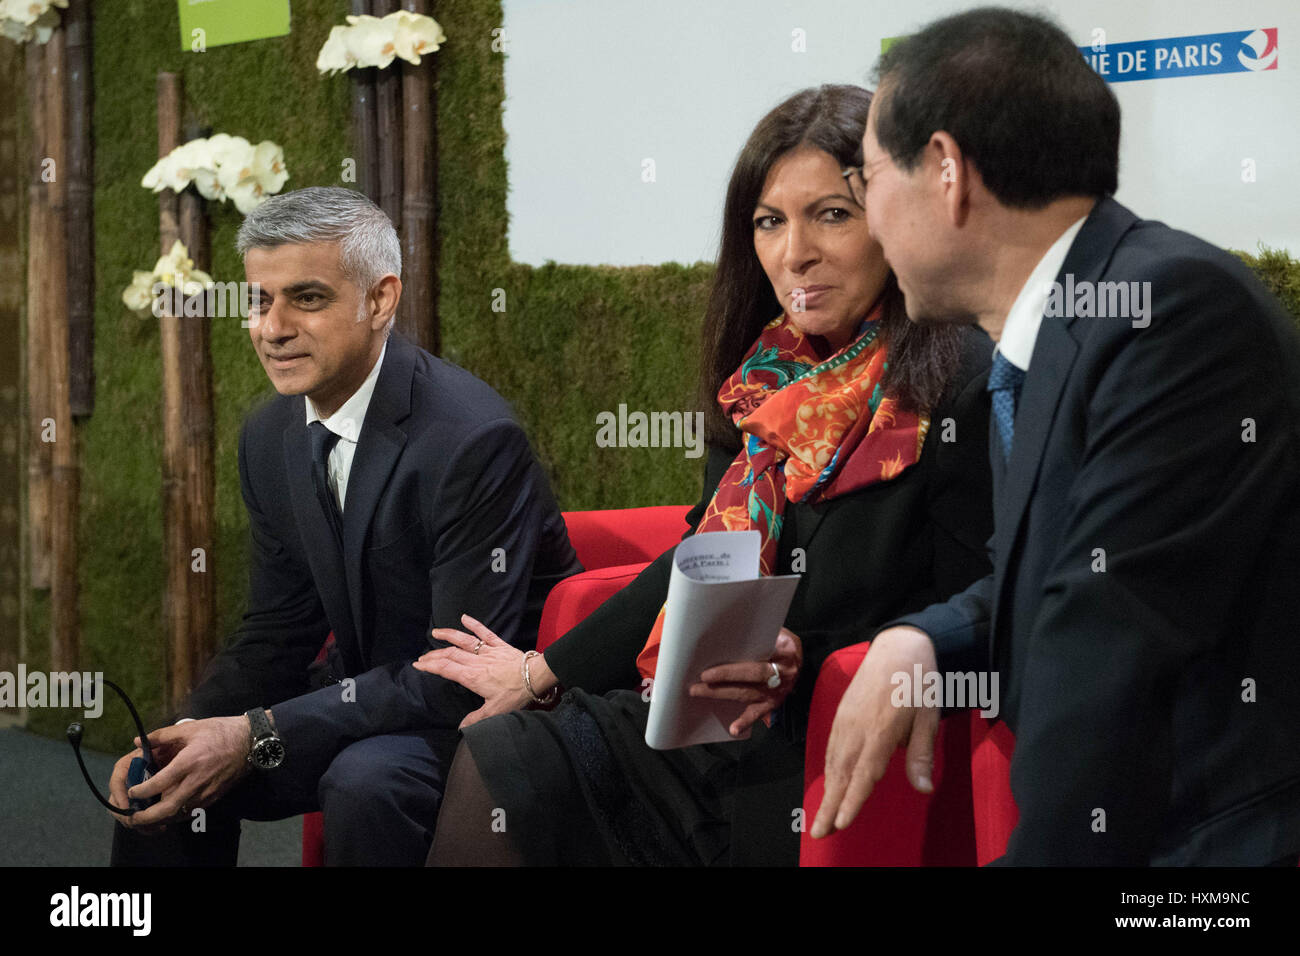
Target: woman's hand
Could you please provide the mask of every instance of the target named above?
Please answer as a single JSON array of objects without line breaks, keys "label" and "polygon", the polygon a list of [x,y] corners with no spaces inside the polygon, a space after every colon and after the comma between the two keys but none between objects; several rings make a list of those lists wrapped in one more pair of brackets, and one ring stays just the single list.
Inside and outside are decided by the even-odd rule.
[{"label": "woman's hand", "polygon": [[[793,689],[803,661],[801,642],[797,635],[783,627],[780,632],[770,661],[747,661],[719,665],[705,670],[700,676],[701,683],[691,685],[690,696],[748,702],[750,706],[729,726],[729,733],[734,737],[741,737],[758,719],[766,719]],[[780,679],[776,687],[769,686],[769,680],[773,675],[773,665]]]},{"label": "woman's hand", "polygon": [[[484,705],[468,715],[459,725],[462,729],[486,718],[528,706],[533,701],[523,682],[521,668],[524,654],[501,639],[483,624],[467,615],[462,615],[462,622],[473,634],[449,628],[432,629],[432,636],[453,646],[425,652],[413,665],[416,669],[452,680],[484,698]],[[529,660],[529,674],[535,692],[542,696],[558,682],[540,654]]]}]

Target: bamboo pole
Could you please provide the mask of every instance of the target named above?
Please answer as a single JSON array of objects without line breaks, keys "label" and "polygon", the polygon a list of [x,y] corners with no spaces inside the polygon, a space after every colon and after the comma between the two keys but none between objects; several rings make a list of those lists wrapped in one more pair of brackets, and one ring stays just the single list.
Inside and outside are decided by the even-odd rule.
[{"label": "bamboo pole", "polygon": [[[192,689],[196,677],[215,651],[215,576],[214,559],[215,491],[213,382],[210,338],[212,319],[206,304],[209,300],[202,296],[205,306],[201,315],[186,315],[179,324],[180,445],[184,469],[183,524],[187,531],[183,557],[186,620],[183,631],[176,636],[176,668],[172,676],[175,704]],[[209,236],[205,200],[191,188],[180,195],[179,231],[197,268],[206,271],[211,269]],[[206,132],[191,127],[187,140]]]},{"label": "bamboo pole", "polygon": [[[394,226],[400,233],[402,226],[401,216],[402,212],[401,193],[403,187],[402,154],[402,134],[401,77],[400,72],[391,68],[375,71],[376,135],[378,151],[379,204],[392,221]],[[373,15],[381,17],[398,10],[398,0],[372,0]]]},{"label": "bamboo pole", "polygon": [[72,0],[63,17],[63,26],[67,39],[66,97],[67,101],[67,217],[69,366],[70,370],[70,407],[73,415],[84,416],[91,414],[94,406],[93,319],[94,287],[93,170],[91,138],[92,93],[91,70],[91,23],[90,0]]},{"label": "bamboo pole", "polygon": [[[401,66],[402,86],[403,180],[401,240],[403,249],[404,285],[397,325],[402,333],[425,349],[436,354],[440,351],[439,325],[437,316],[438,286],[436,271],[436,127],[434,59],[424,56],[419,66],[403,62]],[[403,9],[419,14],[429,14],[429,0],[403,0]]]},{"label": "bamboo pole", "polygon": [[[353,145],[353,157],[357,164],[358,188],[374,202],[379,203],[378,166],[378,144],[376,132],[375,71],[371,69],[354,69],[349,72],[351,81]],[[355,15],[367,15],[371,13],[371,0],[351,0],[351,12]]]},{"label": "bamboo pole", "polygon": [[45,102],[45,46],[28,42],[25,52],[26,83],[31,129],[28,198],[27,376],[29,420],[28,478],[29,582],[33,589],[49,589],[51,575],[50,530],[51,476],[54,449],[43,438],[47,433],[50,404],[48,360],[49,356],[46,293],[50,289],[49,263],[46,257],[49,216],[47,183],[42,176],[48,172]]},{"label": "bamboo pole", "polygon": [[[167,655],[167,700],[174,707],[189,690],[192,657],[188,638],[189,618],[187,583],[190,568],[186,501],[186,463],[184,455],[182,408],[181,316],[174,315],[169,307],[159,316],[163,403],[162,492],[165,578],[163,608]],[[158,150],[160,159],[180,145],[182,98],[180,77],[175,73],[159,72],[157,80],[157,114]],[[159,195],[159,228],[162,253],[166,254],[180,236],[179,197],[169,188]]]},{"label": "bamboo pole", "polygon": [[[24,623],[22,578],[24,529],[20,515],[24,397],[20,394],[25,356],[22,333],[26,264],[23,254],[23,206],[17,201],[26,187],[28,129],[24,128],[19,109],[0,111],[0,217],[0,671],[14,673],[23,656]],[[23,47],[5,42],[0,45],[0,96],[13,101],[24,94]]]},{"label": "bamboo pole", "polygon": [[66,32],[61,28],[55,30],[46,47],[44,96],[49,154],[56,172],[48,186],[48,199],[45,255],[48,261],[50,284],[42,301],[47,312],[51,410],[56,430],[52,446],[51,497],[51,590],[52,664],[54,670],[78,670],[80,655],[78,573],[79,478],[77,426],[72,417],[70,403],[67,246],[66,235]]}]

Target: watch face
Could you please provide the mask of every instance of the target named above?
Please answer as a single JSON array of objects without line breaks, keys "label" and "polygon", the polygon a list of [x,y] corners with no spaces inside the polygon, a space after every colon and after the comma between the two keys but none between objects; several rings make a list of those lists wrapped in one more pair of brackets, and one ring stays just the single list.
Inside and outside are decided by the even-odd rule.
[{"label": "watch face", "polygon": [[277,738],[272,737],[259,740],[254,747],[251,755],[253,764],[260,769],[273,769],[277,767],[283,762],[285,755],[285,750],[281,741]]}]

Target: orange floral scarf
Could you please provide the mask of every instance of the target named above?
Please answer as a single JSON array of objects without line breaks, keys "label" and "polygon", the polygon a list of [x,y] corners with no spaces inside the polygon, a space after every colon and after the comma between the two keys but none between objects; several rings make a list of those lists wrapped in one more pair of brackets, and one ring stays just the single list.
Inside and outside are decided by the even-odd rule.
[{"label": "orange floral scarf", "polygon": [[[758,529],[763,537],[759,569],[765,576],[773,573],[786,503],[831,499],[895,477],[918,461],[929,425],[929,415],[903,411],[893,397],[882,394],[880,383],[888,367],[887,349],[879,337],[883,303],[878,303],[862,324],[851,344],[822,361],[813,344],[785,314],[768,324],[735,373],[720,388],[717,401],[744,435],[744,445],[725,473],[695,533]],[[662,607],[645,647],[637,658],[638,671],[647,679],[654,676],[664,618]]]}]

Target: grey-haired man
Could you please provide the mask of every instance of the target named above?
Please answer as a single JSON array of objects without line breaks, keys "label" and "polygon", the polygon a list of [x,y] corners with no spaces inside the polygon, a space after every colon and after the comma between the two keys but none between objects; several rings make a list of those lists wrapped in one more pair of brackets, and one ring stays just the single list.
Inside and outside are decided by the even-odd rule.
[{"label": "grey-haired man", "polygon": [[[556,582],[580,569],[548,484],[510,407],[487,384],[390,333],[401,292],[400,246],[388,217],[361,194],[339,188],[310,188],[271,198],[248,216],[237,237],[248,281],[258,292],[249,333],[259,360],[279,395],[249,416],[241,432],[238,468],[251,531],[249,603],[230,645],[214,659],[179,716],[184,720],[149,735],[161,771],[130,791],[131,798],[161,797],[157,805],[120,822],[114,841],[114,863],[234,864],[241,819],[275,819],[320,808],[324,815],[327,865],[420,865],[427,854],[458,725],[477,700],[462,688],[409,666],[430,644],[430,628],[456,625],[469,613],[518,646],[532,646],[545,597]],[[114,804],[126,805],[129,755],[118,762],[110,786]],[[325,686],[313,691],[309,671],[332,632]],[[206,808],[203,827],[192,824],[198,808]]]}]

